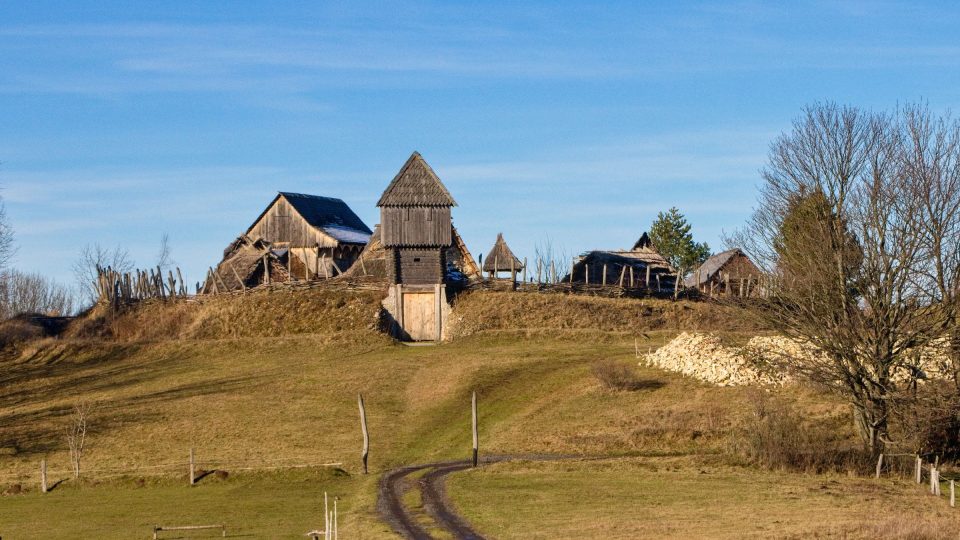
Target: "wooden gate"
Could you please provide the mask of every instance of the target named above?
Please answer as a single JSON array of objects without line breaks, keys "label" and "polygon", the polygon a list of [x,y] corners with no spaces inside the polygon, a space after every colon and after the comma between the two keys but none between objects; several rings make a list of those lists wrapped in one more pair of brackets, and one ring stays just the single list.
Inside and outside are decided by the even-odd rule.
[{"label": "wooden gate", "polygon": [[403,328],[411,341],[431,341],[437,339],[437,299],[434,291],[428,292],[406,292],[402,293],[403,319]]}]

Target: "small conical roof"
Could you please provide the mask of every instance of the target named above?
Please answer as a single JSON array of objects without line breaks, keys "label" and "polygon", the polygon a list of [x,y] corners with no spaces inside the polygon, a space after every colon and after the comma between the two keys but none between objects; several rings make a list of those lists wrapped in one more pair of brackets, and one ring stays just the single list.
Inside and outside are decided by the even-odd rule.
[{"label": "small conical roof", "polygon": [[456,206],[457,204],[439,178],[418,152],[415,151],[400,170],[388,186],[377,203],[377,207],[390,206]]},{"label": "small conical roof", "polygon": [[515,270],[516,271],[522,270],[523,266],[522,262],[514,255],[504,240],[502,233],[498,233],[497,239],[493,247],[489,253],[484,259],[483,264],[483,270],[487,272],[498,272]]}]

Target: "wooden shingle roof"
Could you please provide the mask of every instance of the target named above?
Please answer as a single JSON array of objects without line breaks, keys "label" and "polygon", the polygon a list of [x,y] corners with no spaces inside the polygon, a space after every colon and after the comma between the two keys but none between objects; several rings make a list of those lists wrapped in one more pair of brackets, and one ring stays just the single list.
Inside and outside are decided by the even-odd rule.
[{"label": "wooden shingle roof", "polygon": [[439,178],[418,152],[413,153],[388,186],[377,203],[377,207],[390,206],[457,206],[457,204]]}]

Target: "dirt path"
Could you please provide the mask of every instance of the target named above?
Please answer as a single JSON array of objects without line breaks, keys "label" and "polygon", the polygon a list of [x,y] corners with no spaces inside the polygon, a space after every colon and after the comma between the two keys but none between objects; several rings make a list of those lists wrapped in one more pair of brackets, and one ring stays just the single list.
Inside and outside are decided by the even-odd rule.
[{"label": "dirt path", "polygon": [[[473,540],[483,540],[484,536],[474,529],[462,516],[458,515],[452,503],[446,495],[444,483],[447,475],[471,468],[471,461],[464,460],[440,462],[408,466],[391,470],[384,475],[379,483],[377,508],[383,520],[391,526],[393,530],[405,538],[415,540],[430,540],[434,538],[416,519],[412,511],[403,504],[403,496],[406,489],[411,489],[407,477],[418,472],[427,471],[417,482],[424,510],[437,526],[458,539]],[[505,456],[489,456],[480,460],[482,465],[514,460],[553,461],[571,459],[599,459],[580,456],[514,455]]]},{"label": "dirt path", "polygon": [[[432,540],[433,536],[418,523],[411,512],[402,502],[406,480],[409,475],[422,471],[428,471],[417,483],[420,490],[424,509],[437,525],[458,539],[483,540],[483,536],[474,530],[461,516],[457,515],[445,493],[444,480],[448,474],[470,468],[472,464],[468,461],[450,461],[409,466],[394,469],[385,474],[379,483],[377,507],[382,519],[404,538],[415,540]],[[511,459],[507,457],[485,458],[483,464]]]}]

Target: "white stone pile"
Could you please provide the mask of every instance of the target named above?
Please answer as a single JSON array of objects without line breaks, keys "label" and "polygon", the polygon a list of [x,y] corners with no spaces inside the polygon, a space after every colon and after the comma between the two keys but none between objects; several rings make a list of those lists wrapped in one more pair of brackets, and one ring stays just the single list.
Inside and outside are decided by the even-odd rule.
[{"label": "white stone pile", "polygon": [[745,348],[725,346],[717,336],[709,334],[686,333],[686,331],[666,345],[645,357],[644,362],[649,365],[686,375],[699,380],[722,386],[759,385],[782,385],[790,379],[786,374],[773,369],[767,369],[763,367],[764,352],[772,348],[779,351],[785,344],[780,341],[791,341],[784,338],[754,337]]},{"label": "white stone pile", "polygon": [[[717,335],[684,332],[666,345],[647,355],[641,363],[682,374],[706,382],[722,386],[759,385],[782,385],[791,381],[791,377],[786,367],[791,361],[818,360],[819,350],[814,346],[781,336],[755,336],[743,347],[725,346]],[[917,364],[913,369],[901,368],[894,375],[894,380],[905,380],[918,370],[921,379],[935,380],[950,376],[950,366],[946,340],[941,340],[922,349],[917,357]]]}]

